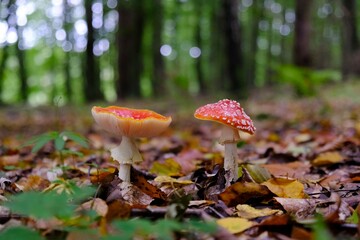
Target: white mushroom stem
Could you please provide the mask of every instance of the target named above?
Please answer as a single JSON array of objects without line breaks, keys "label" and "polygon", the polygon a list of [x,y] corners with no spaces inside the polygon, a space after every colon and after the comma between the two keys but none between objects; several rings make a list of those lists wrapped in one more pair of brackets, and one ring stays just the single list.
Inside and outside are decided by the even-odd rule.
[{"label": "white mushroom stem", "polygon": [[237,147],[236,143],[240,138],[238,130],[227,126],[223,126],[222,133],[219,142],[224,145],[225,150],[224,157],[224,169],[229,172],[229,181],[236,181],[238,177],[238,173],[237,154]]},{"label": "white mushroom stem", "polygon": [[119,146],[115,148],[110,150],[111,152],[111,156],[112,156],[114,160],[118,161],[120,164],[119,174],[119,178],[126,182],[130,182],[130,175],[131,165],[134,163],[141,162],[142,158],[134,141],[131,137],[123,136],[121,142]]}]

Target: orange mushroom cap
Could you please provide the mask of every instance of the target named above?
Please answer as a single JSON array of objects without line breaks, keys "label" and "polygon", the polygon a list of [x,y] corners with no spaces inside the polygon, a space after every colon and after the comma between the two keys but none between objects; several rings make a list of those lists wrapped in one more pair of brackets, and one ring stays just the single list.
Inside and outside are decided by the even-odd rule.
[{"label": "orange mushroom cap", "polygon": [[94,106],[92,109],[92,114],[95,120],[102,128],[111,133],[115,135],[121,135],[131,137],[152,137],[158,135],[166,129],[170,124],[173,118],[164,116],[152,111],[144,109],[134,109],[122,107],[114,106],[105,107],[105,108]]},{"label": "orange mushroom cap", "polygon": [[194,117],[201,120],[208,120],[218,122],[227,126],[246,132],[250,134],[254,134],[256,130],[250,117],[245,113],[243,109],[237,101],[227,99],[223,99],[215,103],[205,105],[197,109],[194,114]]}]

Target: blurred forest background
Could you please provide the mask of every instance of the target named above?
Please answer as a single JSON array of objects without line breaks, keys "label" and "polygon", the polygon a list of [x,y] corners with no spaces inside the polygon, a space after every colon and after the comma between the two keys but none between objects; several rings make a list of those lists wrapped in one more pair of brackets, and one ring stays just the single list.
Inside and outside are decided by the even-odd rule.
[{"label": "blurred forest background", "polygon": [[356,79],[360,71],[359,21],[360,3],[355,0],[211,0],[74,0],[37,1],[33,0],[1,0],[0,9],[0,104],[28,103],[32,105],[53,104],[59,97],[66,103],[79,103],[104,100],[109,101],[138,98],[184,97],[192,95],[203,95],[224,92],[238,98],[246,97],[250,90],[289,84],[298,96],[315,95],[317,86]]}]

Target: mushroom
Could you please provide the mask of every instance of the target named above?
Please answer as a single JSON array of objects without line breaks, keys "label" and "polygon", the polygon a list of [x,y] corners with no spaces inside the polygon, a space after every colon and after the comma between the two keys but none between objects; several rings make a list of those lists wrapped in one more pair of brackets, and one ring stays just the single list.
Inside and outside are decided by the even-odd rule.
[{"label": "mushroom", "polygon": [[116,136],[123,136],[119,146],[110,150],[112,158],[120,163],[119,178],[126,182],[130,182],[130,175],[131,165],[142,161],[142,158],[135,143],[134,138],[143,137],[152,137],[160,134],[168,127],[172,120],[172,117],[166,117],[150,110],[142,109],[136,109],[114,106],[105,107],[105,108],[94,106],[92,109],[92,115],[95,120],[103,129]]},{"label": "mushroom", "polygon": [[217,122],[223,125],[222,131],[219,143],[224,145],[225,150],[224,159],[224,169],[228,172],[229,176],[229,181],[237,180],[237,164],[236,160],[237,156],[237,149],[236,144],[240,139],[239,131],[243,131],[253,135],[256,129],[254,126],[252,121],[249,116],[245,113],[243,109],[237,101],[227,99],[223,99],[215,103],[205,105],[197,109],[194,114],[194,117],[201,120],[208,120]]}]

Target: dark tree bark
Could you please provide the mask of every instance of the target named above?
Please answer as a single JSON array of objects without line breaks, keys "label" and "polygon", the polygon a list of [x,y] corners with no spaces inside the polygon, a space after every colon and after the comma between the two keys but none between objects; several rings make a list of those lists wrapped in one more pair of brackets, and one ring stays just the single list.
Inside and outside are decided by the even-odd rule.
[{"label": "dark tree bark", "polygon": [[118,99],[123,99],[129,97],[140,97],[140,78],[142,70],[142,58],[141,54],[142,46],[142,40],[144,25],[144,18],[143,7],[141,1],[120,1],[118,9],[119,13],[118,45],[118,79],[116,89]]},{"label": "dark tree bark", "polygon": [[[70,55],[70,51],[66,51],[65,54],[64,64],[63,66],[65,82],[65,93],[66,97],[69,102],[72,102],[72,90],[71,83],[70,62],[71,60]],[[66,41],[68,42],[72,41],[70,39],[70,34],[69,30],[70,28],[71,16],[70,11],[71,9],[68,3],[68,0],[64,0],[63,6],[64,8],[64,14],[63,12],[64,18],[64,28],[66,32]]]},{"label": "dark tree bark", "polygon": [[163,18],[163,6],[161,0],[153,0],[152,3],[152,43],[152,57],[153,61],[152,76],[152,87],[154,96],[159,97],[165,95],[166,90],[164,62],[163,57],[160,52],[162,40]]},{"label": "dark tree bark", "polygon": [[235,93],[240,97],[244,97],[246,94],[246,85],[244,79],[241,75],[241,70],[243,66],[241,46],[242,46],[240,35],[241,34],[239,21],[238,16],[238,0],[223,0],[222,5],[224,17],[224,24],[225,50],[227,62],[226,63],[229,80],[229,84],[228,89],[230,92]]},{"label": "dark tree bark", "polygon": [[254,1],[252,6],[251,7],[252,20],[251,27],[250,48],[248,59],[247,83],[248,88],[254,87],[255,83],[256,60],[257,48],[257,40],[259,33],[259,23],[263,16],[263,10],[264,8],[260,5],[258,4],[263,4],[263,2],[261,1]]},{"label": "dark tree bark", "polygon": [[[195,28],[195,36],[194,36],[197,47],[199,47],[202,51],[202,44],[201,29],[201,25],[203,6],[203,2],[202,0],[198,0],[196,1],[195,2],[195,9],[197,16],[197,20]],[[199,93],[202,94],[206,94],[207,92],[207,87],[205,83],[204,76],[202,68],[202,58],[203,60],[202,54],[196,59],[195,68],[196,74],[199,87]]]},{"label": "dark tree bark", "polygon": [[294,52],[293,56],[295,65],[303,67],[311,67],[313,63],[310,46],[311,36],[311,21],[310,17],[312,0],[296,0],[295,7],[296,20],[295,21],[295,29],[294,48]]},{"label": "dark tree bark", "polygon": [[87,42],[85,62],[84,70],[85,72],[84,77],[85,75],[84,88],[84,93],[86,101],[94,101],[103,99],[103,95],[101,91],[100,75],[99,64],[93,52],[94,45],[95,41],[95,31],[92,25],[93,14],[91,9],[93,1],[91,0],[85,0],[86,20],[88,30],[87,37]]},{"label": "dark tree bark", "polygon": [[4,75],[7,61],[9,54],[9,46],[7,45],[2,48],[2,56],[0,64],[0,104],[3,103],[2,95],[3,91]]},{"label": "dark tree bark", "polygon": [[349,74],[355,71],[358,66],[354,67],[352,63],[353,61],[353,57],[359,49],[359,40],[357,32],[357,25],[356,4],[356,0],[342,0],[344,16],[343,19],[343,33],[342,52],[343,56],[342,65],[342,69],[343,77],[346,79]]},{"label": "dark tree bark", "polygon": [[18,71],[20,82],[20,93],[21,101],[25,103],[27,102],[28,96],[28,89],[27,76],[26,63],[25,58],[26,54],[24,50],[20,49],[20,48],[19,44],[16,48],[17,57],[18,61],[19,73]]}]

